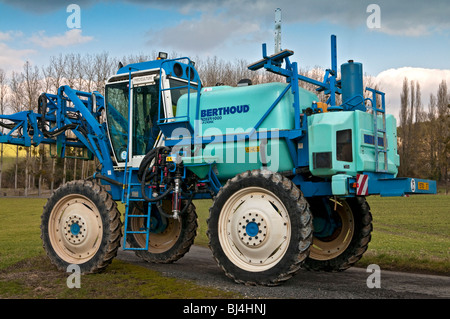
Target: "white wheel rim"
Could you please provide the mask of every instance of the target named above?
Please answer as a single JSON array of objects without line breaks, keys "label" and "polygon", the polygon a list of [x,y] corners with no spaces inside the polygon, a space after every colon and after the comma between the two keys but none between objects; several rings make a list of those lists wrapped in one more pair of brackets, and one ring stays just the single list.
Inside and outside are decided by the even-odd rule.
[{"label": "white wheel rim", "polygon": [[[180,236],[182,228],[181,222],[179,220],[169,219],[168,224],[164,231],[160,233],[150,233],[148,241],[148,252],[157,254],[158,253],[163,253],[167,251],[174,246]],[[146,218],[133,218],[131,221],[131,229],[134,231],[140,231],[144,229],[146,222]],[[140,247],[146,247],[146,234],[134,234],[134,238]]]},{"label": "white wheel rim", "polygon": [[353,237],[354,231],[354,220],[352,212],[350,206],[345,202],[336,201],[336,210],[342,222],[342,226],[337,236],[333,240],[329,241],[323,241],[318,238],[314,237],[313,240],[313,244],[310,250],[310,258],[323,261],[329,260],[334,258],[338,256],[344,252],[348,247]]},{"label": "white wheel rim", "polygon": [[258,187],[249,187],[238,191],[229,198],[224,205],[220,213],[218,226],[219,240],[222,248],[225,254],[232,263],[244,270],[252,272],[258,272],[268,270],[277,264],[284,256],[289,246],[291,234],[290,220],[287,210],[284,205],[275,194],[265,189]]},{"label": "white wheel rim", "polygon": [[[158,233],[152,233],[150,232],[148,240],[148,252],[156,254],[163,253],[167,251],[175,245],[179,238],[181,234],[182,228],[182,222],[178,219],[169,218],[167,221],[167,226],[162,232]],[[130,227],[132,231],[141,231],[145,229],[146,225],[146,218],[132,218],[130,222]],[[146,247],[146,242],[147,236],[144,234],[134,234],[134,237],[137,243],[141,247]],[[163,201],[163,210],[169,213],[171,206],[171,202],[167,201]],[[136,208],[133,210],[133,214],[137,214],[138,210]]]},{"label": "white wheel rim", "polygon": [[64,197],[53,207],[49,221],[48,227],[49,239],[54,250],[60,258],[69,263],[74,264],[80,264],[86,262],[92,258],[98,250],[102,240],[103,230],[103,226],[100,214],[95,204],[86,197],[78,195],[68,195]]}]

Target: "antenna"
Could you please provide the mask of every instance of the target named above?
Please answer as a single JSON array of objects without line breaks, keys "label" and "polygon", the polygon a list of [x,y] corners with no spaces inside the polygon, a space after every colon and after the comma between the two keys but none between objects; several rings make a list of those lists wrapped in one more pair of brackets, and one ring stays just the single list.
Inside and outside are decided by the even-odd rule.
[{"label": "antenna", "polygon": [[275,54],[280,52],[281,50],[281,23],[282,19],[281,10],[282,9],[278,8],[275,11],[275,30],[274,34],[275,50]]}]

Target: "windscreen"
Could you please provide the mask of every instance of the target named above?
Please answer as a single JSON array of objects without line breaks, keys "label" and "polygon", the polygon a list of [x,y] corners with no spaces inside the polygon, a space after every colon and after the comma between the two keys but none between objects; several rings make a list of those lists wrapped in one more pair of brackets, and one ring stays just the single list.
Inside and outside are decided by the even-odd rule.
[{"label": "windscreen", "polygon": [[124,162],[126,158],[128,139],[128,127],[129,129],[128,121],[129,97],[128,81],[126,82],[116,83],[107,85],[105,89],[105,99],[107,103],[106,106],[107,122],[112,146],[118,162]]},{"label": "windscreen", "polygon": [[[141,84],[135,85],[132,89],[132,138],[129,151],[134,156],[145,155],[152,149],[157,141],[160,130],[157,124],[158,120],[159,92],[159,80],[156,80],[150,84]],[[127,153],[129,126],[129,81],[124,82],[108,84],[105,89],[107,123],[112,145],[117,161],[122,163],[126,161]],[[188,93],[187,83],[172,79],[169,82],[171,89],[165,91],[171,94],[173,113],[175,116],[177,103],[180,96]],[[191,94],[196,93],[197,89],[196,85],[191,85],[189,90]],[[161,116],[163,119],[166,115],[161,102]]]},{"label": "windscreen", "polygon": [[[150,85],[133,87],[133,155],[145,155],[152,149],[157,139],[159,132],[159,127],[157,126],[158,116],[158,108],[159,100],[158,95],[159,87],[158,83]],[[165,116],[163,112],[161,116]]]}]

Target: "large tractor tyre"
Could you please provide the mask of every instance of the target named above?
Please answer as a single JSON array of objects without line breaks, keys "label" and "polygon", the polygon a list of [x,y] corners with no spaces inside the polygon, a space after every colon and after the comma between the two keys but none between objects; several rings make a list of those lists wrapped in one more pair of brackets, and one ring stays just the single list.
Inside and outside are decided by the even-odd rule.
[{"label": "large tractor tyre", "polygon": [[280,284],[290,278],[300,269],[303,262],[309,254],[309,249],[312,243],[312,217],[310,213],[308,204],[301,192],[290,180],[277,173],[266,170],[255,170],[242,173],[229,180],[216,196],[210,211],[210,216],[208,220],[208,229],[209,245],[218,264],[228,277],[239,283],[250,285],[262,285],[271,286]]},{"label": "large tractor tyre", "polygon": [[[196,210],[194,204],[190,203],[185,212],[177,219],[167,217],[158,213],[154,204],[152,208],[156,213],[152,213],[150,223],[150,231],[147,250],[136,250],[135,254],[139,257],[148,262],[159,263],[172,263],[183,257],[190,249],[196,236],[198,227]],[[145,248],[147,236],[145,233],[127,233],[127,242],[131,247],[138,248]],[[132,217],[128,219],[127,227],[128,231],[144,231],[147,227],[147,218],[143,217]],[[138,215],[147,214],[148,204],[142,204],[142,202],[135,202],[130,208],[130,215]],[[162,208],[165,214],[170,216],[171,212],[171,201],[163,201]],[[187,203],[187,201],[182,201],[182,209]]]},{"label": "large tractor tyre", "polygon": [[367,249],[371,239],[372,225],[372,217],[369,206],[364,197],[356,197],[343,200],[328,198],[311,199],[309,202],[313,216],[314,231],[313,244],[311,248],[310,253],[304,264],[305,269],[320,271],[342,271],[351,267],[360,259]]},{"label": "large tractor tyre", "polygon": [[117,254],[121,238],[122,225],[116,203],[102,186],[92,181],[77,180],[67,183],[56,190],[45,205],[41,219],[41,237],[44,249],[53,264],[59,269],[65,271],[70,264],[77,264],[80,268],[82,273],[93,273],[103,271]]}]

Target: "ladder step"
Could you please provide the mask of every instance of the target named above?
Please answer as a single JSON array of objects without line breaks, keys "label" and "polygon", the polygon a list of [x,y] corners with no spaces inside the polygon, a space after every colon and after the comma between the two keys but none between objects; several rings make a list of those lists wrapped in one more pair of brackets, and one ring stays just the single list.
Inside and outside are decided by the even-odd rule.
[{"label": "ladder step", "polygon": [[123,250],[132,250],[134,251],[139,250],[143,250],[141,251],[145,250],[149,250],[146,248],[138,248],[124,247]]},{"label": "ladder step", "polygon": [[[139,197],[134,197],[133,195],[139,196],[140,192],[139,192],[141,184],[139,183],[135,183],[131,181],[132,176],[132,172],[138,170],[133,168],[129,168],[125,170],[125,177],[126,183],[123,190],[122,196],[123,196],[122,200],[124,201],[126,205],[124,234],[123,243],[123,250],[148,250],[150,234],[150,205],[146,215],[144,211],[140,212],[134,212],[130,211],[130,202],[135,202],[144,201],[144,199]],[[132,234],[141,234],[145,236],[146,243],[145,247],[139,248],[130,247],[126,247],[127,240],[127,236]],[[139,227],[138,230],[128,230],[127,226],[131,219],[132,218],[147,218],[146,227]],[[127,158],[128,156],[128,149],[127,151]]]},{"label": "ladder step", "polygon": [[126,231],[127,234],[146,234],[149,232],[145,231]]}]

